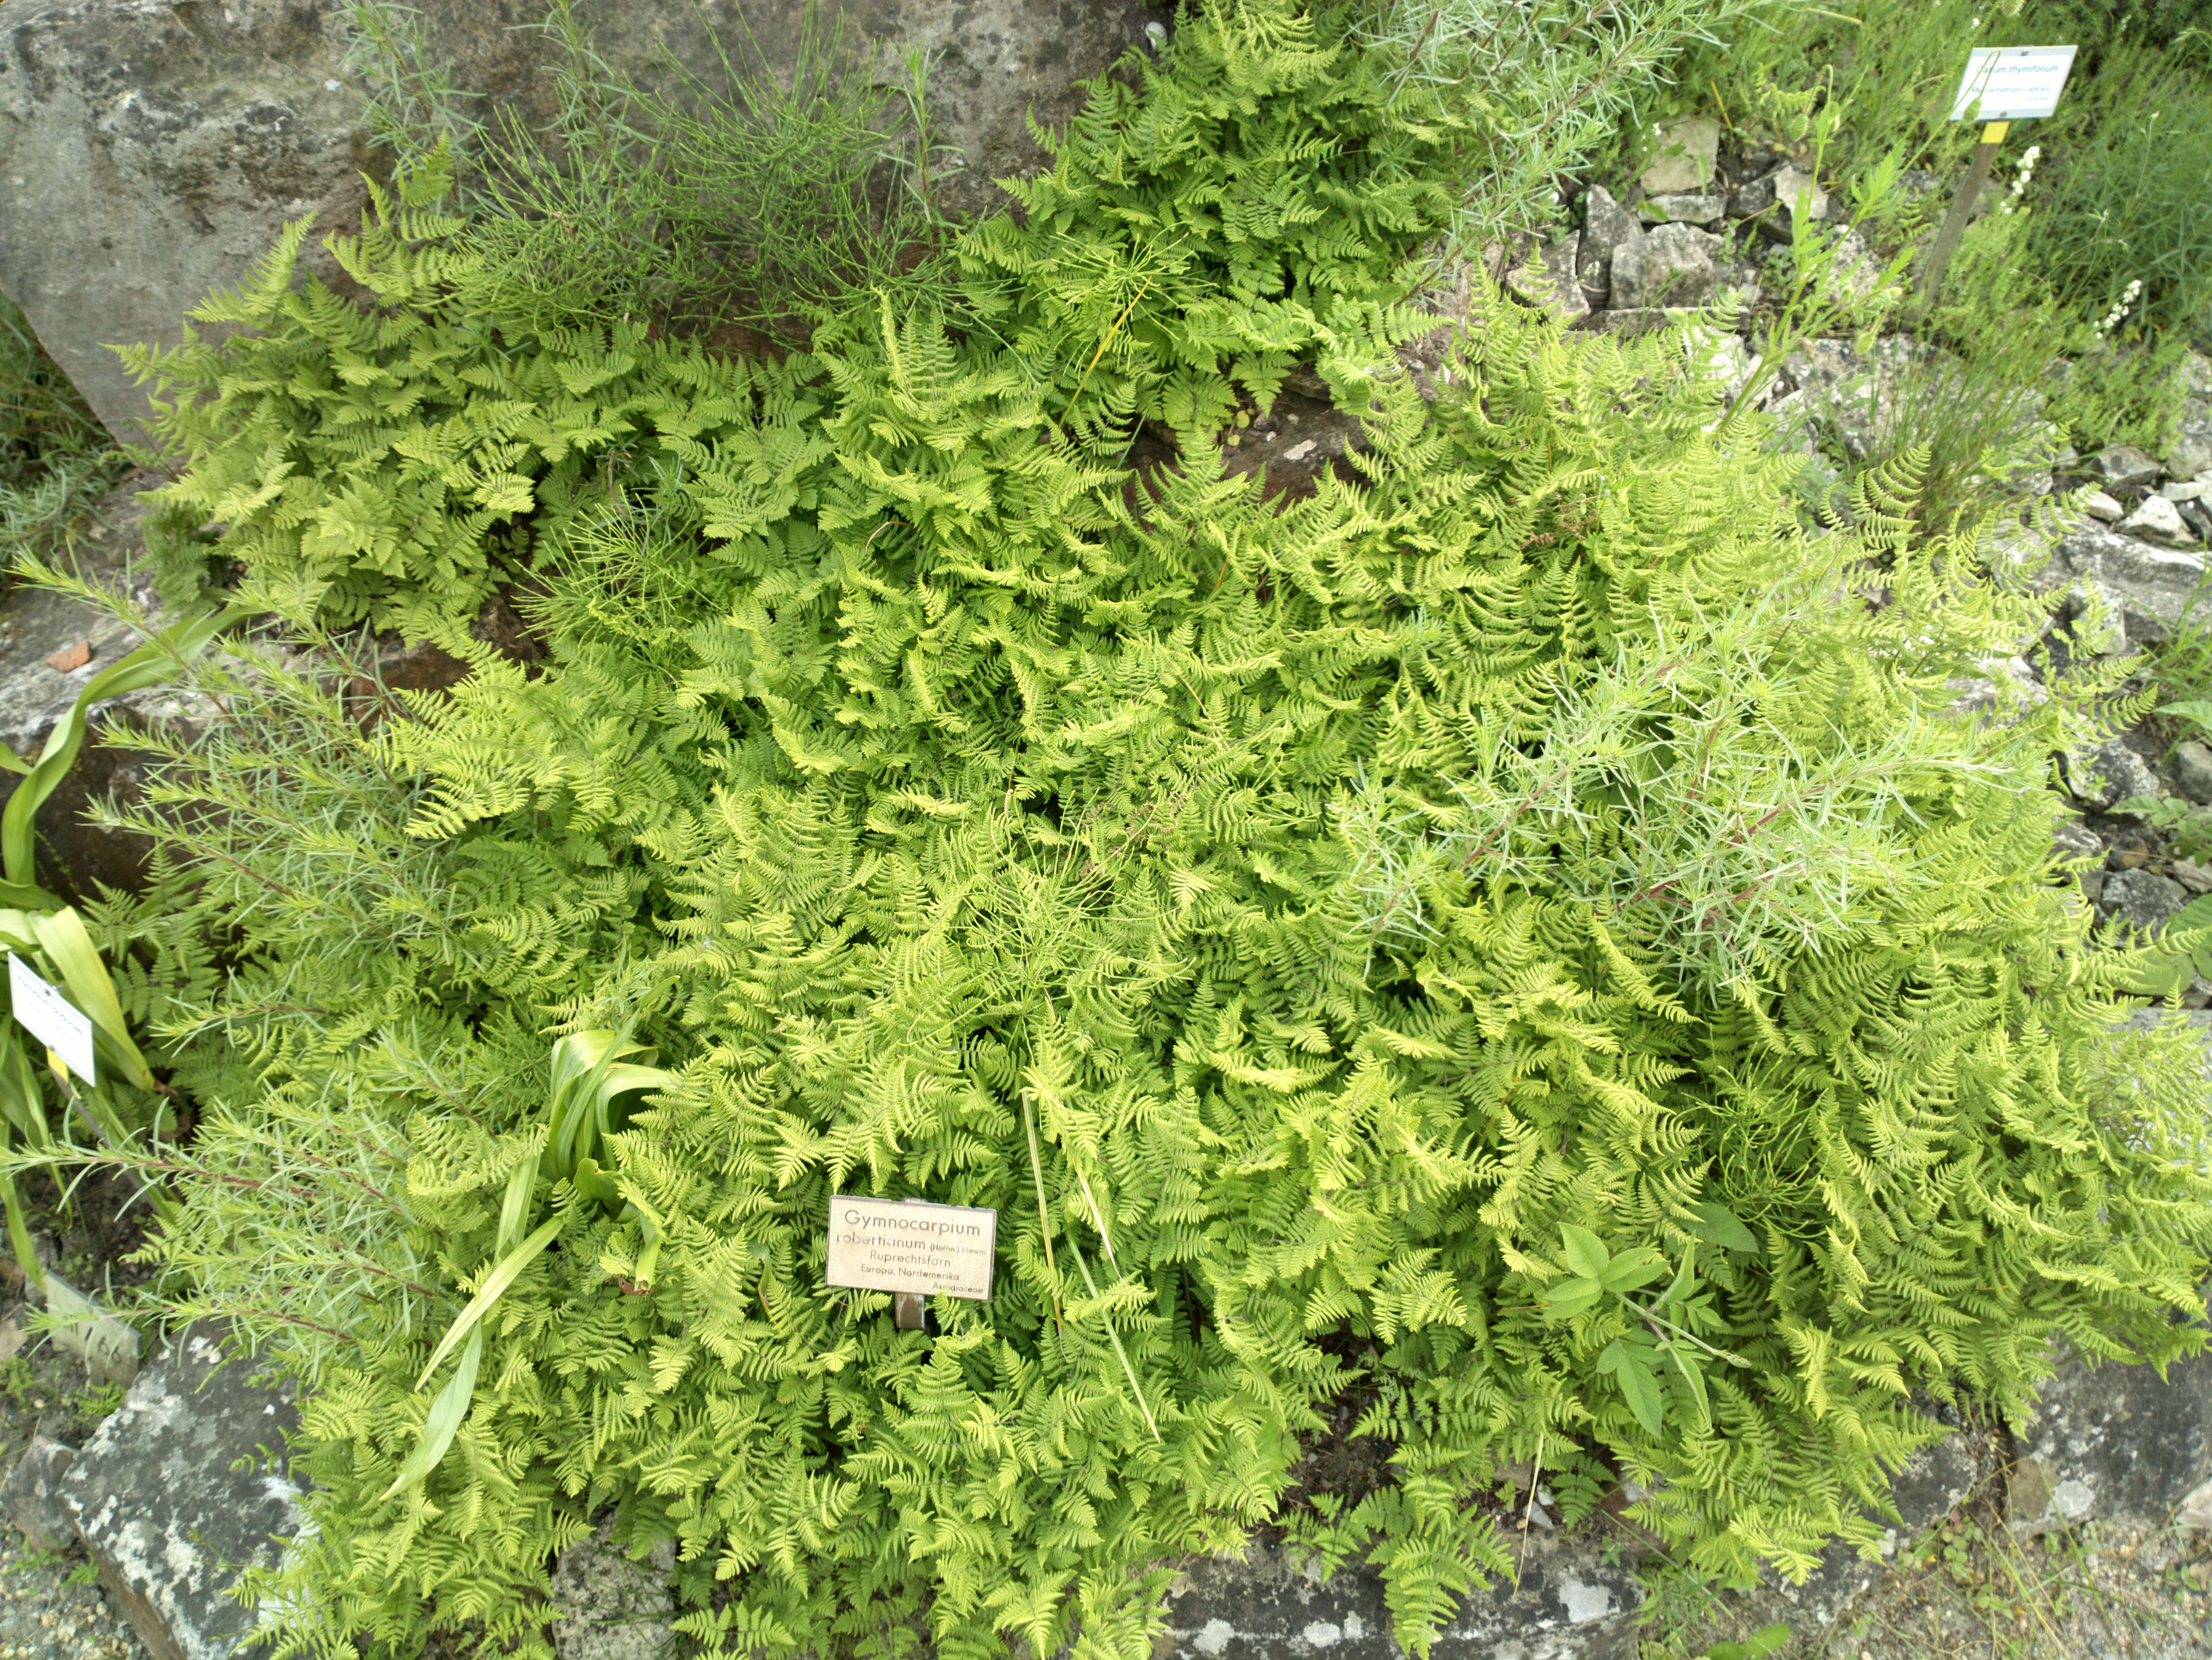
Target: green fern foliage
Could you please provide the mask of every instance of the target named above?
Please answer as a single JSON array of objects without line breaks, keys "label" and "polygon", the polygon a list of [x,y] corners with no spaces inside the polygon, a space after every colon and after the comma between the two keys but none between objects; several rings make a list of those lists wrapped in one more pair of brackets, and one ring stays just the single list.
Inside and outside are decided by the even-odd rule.
[{"label": "green fern foliage", "polygon": [[441,152],[402,179],[395,199],[371,182],[362,235],[325,239],[335,258],[374,301],[358,307],[311,276],[295,288],[295,271],[311,221],[293,222],[249,282],[197,307],[192,319],[243,330],[218,344],[188,329],[182,347],[124,349],[125,362],[172,398],[156,404],[155,431],[184,467],[177,482],[154,494],[165,513],[211,521],[223,532],[216,551],[245,566],[246,600],[337,624],[363,620],[449,640],[501,581],[518,577],[583,518],[749,419],[752,392],[745,366],[649,341],[641,324],[511,332],[454,307],[451,295],[478,266],[458,220],[434,210],[447,192],[448,166]]},{"label": "green fern foliage", "polygon": [[[1876,1547],[1888,1471],[1939,1433],[1917,1395],[2025,1407],[2058,1338],[2090,1354],[2160,1362],[2194,1350],[2212,1232],[2212,1151],[2184,1037],[2108,1031],[2143,954],[2102,950],[2050,851],[2049,752],[2079,744],[2117,671],[2096,670],[1982,727],[1942,717],[1947,679],[2029,630],[2037,602],[1973,581],[1973,541],[1911,535],[1912,460],[1862,484],[1850,525],[1806,536],[1751,417],[1724,420],[1677,340],[1568,337],[1485,286],[1427,404],[1394,358],[1417,324],[1389,289],[1431,137],[1386,120],[1381,69],[1317,38],[1289,0],[1229,0],[1188,16],[1141,98],[1098,88],[1026,216],[969,234],[974,291],[941,308],[863,295],[782,364],[723,365],[620,334],[511,344],[438,310],[440,225],[418,218],[358,257],[404,301],[354,314],[268,279],[234,308],[284,326],[190,362],[243,376],[175,491],[229,523],[258,589],[308,612],[451,625],[489,580],[498,527],[529,517],[550,661],[526,668],[463,641],[474,672],[447,698],[386,694],[362,665],[331,680],[267,660],[201,669],[230,715],[123,815],[163,848],[164,885],[95,918],[207,1114],[181,1215],[153,1250],[192,1290],[172,1311],[229,1311],[301,1380],[313,1537],[246,1584],[286,1654],[413,1656],[432,1630],[472,1622],[487,1651],[544,1655],[548,1564],[611,1506],[625,1549],[676,1547],[677,1630],[707,1655],[1146,1653],[1171,1560],[1281,1519],[1328,1561],[1380,1564],[1399,1640],[1423,1654],[1460,1595],[1510,1566],[1485,1489],[1532,1459],[1578,1521],[1610,1495],[1711,1579],[1808,1570],[1831,1539]],[[825,1286],[826,1213],[837,1192],[990,1207],[1000,1215],[993,1296],[934,1300],[934,1333],[896,1329],[886,1293]],[[1206,433],[1307,351],[1363,419],[1365,447],[1287,505],[1226,474]],[[660,1070],[597,1128],[592,1169],[547,1146],[548,1104],[619,1032]],[[1292,1490],[1302,1445],[1352,1390],[1396,1479],[1355,1502]],[[381,489],[422,514],[386,553],[307,530]],[[1179,459],[1133,483],[1119,451],[1138,418],[1182,432]],[[429,1384],[471,1305],[467,1382]],[[361,380],[319,380],[343,338]]]}]

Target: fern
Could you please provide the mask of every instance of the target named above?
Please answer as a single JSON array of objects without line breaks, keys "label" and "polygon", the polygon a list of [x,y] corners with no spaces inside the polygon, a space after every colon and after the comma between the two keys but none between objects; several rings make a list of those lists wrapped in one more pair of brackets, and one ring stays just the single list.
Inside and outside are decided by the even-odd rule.
[{"label": "fern", "polygon": [[[1404,254],[1445,213],[1451,132],[1474,118],[1275,0],[1193,14],[1140,94],[1103,81],[1012,220],[967,232],[952,304],[858,296],[781,364],[724,365],[620,329],[503,334],[436,297],[354,315],[267,287],[285,331],[238,347],[233,429],[203,429],[179,502],[227,501],[258,593],[447,638],[473,669],[449,699],[393,697],[365,737],[337,691],[272,658],[204,672],[229,714],[204,752],[173,745],[132,826],[164,848],[164,886],[105,920],[149,964],[133,989],[216,1115],[159,1258],[200,1281],[179,1308],[234,1310],[307,1390],[301,1443],[318,1531],[284,1570],[248,1574],[283,1655],[372,1641],[395,1656],[470,1620],[485,1644],[542,1655],[545,1564],[610,1504],[625,1548],[678,1547],[678,1627],[708,1652],[1135,1652],[1158,1627],[1162,1562],[1284,1517],[1334,1560],[1380,1564],[1398,1639],[1425,1652],[1455,1597],[1507,1566],[1485,1490],[1534,1458],[1578,1517],[1632,1480],[1635,1518],[1710,1579],[1807,1572],[1832,1539],[1875,1544],[1887,1471],[1939,1433],[1915,1392],[2023,1408],[2060,1337],[2090,1353],[2161,1361],[2196,1348],[2212,1203],[2195,1065],[2175,1035],[2112,1039],[2109,1014],[2142,954],[2100,952],[2049,861],[2048,751],[2080,743],[2115,671],[2083,675],[2008,727],[1941,725],[1945,678],[2023,633],[2036,602],[1973,584],[1966,539],[1914,544],[1877,479],[1852,526],[1802,536],[1751,417],[1723,420],[1676,341],[1567,337],[1483,283],[1433,406],[1396,369]],[[823,1216],[833,1192],[990,1206],[1000,1217],[994,1296],[937,1302],[933,1336],[896,1329],[886,1294],[824,1286]],[[1304,501],[1267,504],[1204,440],[1310,352],[1369,441]],[[602,1140],[625,1207],[579,1161],[532,1159],[554,1044],[617,1031],[658,1051],[667,1073]],[[526,672],[459,634],[503,536],[526,534],[550,660]],[[1301,1442],[1354,1389],[1396,1476],[1356,1502],[1293,1492]],[[547,1236],[471,1333],[475,1375],[434,1402],[423,1373],[528,1219]],[[1142,419],[1182,436],[1133,509],[1117,447]],[[240,1183],[283,1182],[291,1209],[243,1213]],[[1875,557],[1892,603],[1854,602]]]}]

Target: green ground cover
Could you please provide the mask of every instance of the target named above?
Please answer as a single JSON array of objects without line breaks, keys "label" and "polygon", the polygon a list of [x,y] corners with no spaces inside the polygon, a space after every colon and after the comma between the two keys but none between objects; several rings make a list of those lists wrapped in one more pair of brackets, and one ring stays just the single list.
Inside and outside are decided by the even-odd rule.
[{"label": "green ground cover", "polygon": [[[1437,320],[1406,303],[1437,254],[1543,224],[1551,179],[1711,95],[1832,170],[1838,190],[1958,159],[1922,75],[1879,56],[1894,8],[1643,4],[1550,58],[1476,50],[1482,6],[1441,11],[1217,0],[1092,97],[1012,217],[940,222],[921,84],[875,196],[867,100],[783,110],[845,136],[801,204],[842,252],[802,271],[755,164],[785,152],[609,84],[564,8],[570,92],[558,151],[456,130],[397,18],[384,45],[398,180],[337,254],[374,306],[294,281],[305,224],[197,318],[245,331],[137,358],[170,396],[161,587],[179,611],[225,599],[260,618],[228,657],[177,662],[222,716],[164,757],[129,824],[160,848],[152,889],[89,908],[125,1018],[198,1118],[185,1157],[152,1142],[157,1097],[114,1086],[146,1147],[61,1154],[166,1176],[154,1309],[229,1315],[309,1391],[301,1456],[318,1531],[284,1572],[249,1577],[289,1652],[416,1654],[434,1628],[541,1655],[544,1561],[611,1505],[623,1546],[678,1545],[679,1629],[708,1653],[1148,1654],[1167,1560],[1274,1520],[1328,1560],[1379,1564],[1399,1639],[1422,1652],[1456,1593],[1511,1568],[1490,1491],[1532,1462],[1577,1521],[1624,1483],[1681,1573],[1729,1584],[1844,1538],[1875,1548],[1887,1470],[1940,1432],[1915,1394],[2018,1411],[2061,1335],[2087,1353],[2154,1361],[2194,1351],[2212,1229],[2208,1128],[2187,1037],[2104,1031],[2150,957],[2100,940],[2051,852],[2051,753],[2153,701],[2106,665],[1984,727],[1940,719],[1947,678],[2036,632],[2042,602],[1981,580],[1987,442],[1922,439],[1863,461],[1846,517],[1808,526],[1770,423],[1695,377],[1676,340],[1569,337],[1480,279],[1444,393],[1425,404],[1394,359]],[[2127,114],[2101,93],[2018,204],[1975,234],[1926,330],[2000,389],[2053,355],[2110,353],[2063,411],[2077,443],[2166,419],[2151,368],[2203,321],[2204,295],[2129,230],[2142,304],[2093,333],[2130,280],[2077,204],[2137,163]],[[995,1207],[994,1296],[935,1299],[933,1334],[896,1330],[884,1295],[823,1285],[829,1195],[857,1192]],[[1305,501],[1263,504],[1218,447],[1304,364],[1368,421],[1370,446]],[[1351,1392],[1395,1479],[1357,1497],[1291,1491],[1302,1440]],[[475,671],[449,698],[383,692],[358,626],[441,642]],[[550,649],[521,666],[466,630],[503,587]],[[543,230],[580,191],[629,204],[587,242]],[[1936,56],[1983,37],[1943,5],[1911,9]],[[717,218],[653,158],[726,168]],[[1131,478],[1140,423],[1176,436],[1181,466]],[[1865,220],[1900,248],[1927,228],[1870,185]],[[1972,344],[1997,310],[2028,318],[1985,357]],[[736,319],[774,347],[732,356],[714,329]],[[1887,606],[1837,604],[1878,566]]]}]

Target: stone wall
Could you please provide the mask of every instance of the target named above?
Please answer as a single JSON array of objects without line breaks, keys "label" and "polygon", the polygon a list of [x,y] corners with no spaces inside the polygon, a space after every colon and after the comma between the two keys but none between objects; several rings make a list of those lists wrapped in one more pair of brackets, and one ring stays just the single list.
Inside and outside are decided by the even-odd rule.
[{"label": "stone wall", "polygon": [[[117,343],[179,343],[184,314],[212,289],[240,282],[289,221],[314,211],[319,233],[358,229],[364,173],[388,174],[389,155],[368,145],[366,90],[347,70],[340,0],[11,0],[0,13],[0,285],[118,439],[139,441],[146,398],[107,347]],[[824,22],[839,15],[875,55],[888,84],[907,46],[939,54],[929,86],[940,140],[962,150],[965,170],[948,182],[939,205],[964,216],[1003,202],[990,181],[1045,162],[1025,124],[1063,127],[1081,104],[1073,83],[1107,68],[1164,15],[1126,0],[822,0]],[[696,75],[714,67],[709,24],[742,64],[748,31],[770,64],[787,73],[796,52],[805,0],[581,0],[579,9],[611,65],[648,88],[670,82],[669,53]],[[544,0],[419,0],[434,60],[449,67],[466,112],[482,119],[503,106],[535,125],[551,117],[556,94],[544,35],[516,25],[544,21]],[[343,279],[319,247],[310,267],[335,283]]]}]

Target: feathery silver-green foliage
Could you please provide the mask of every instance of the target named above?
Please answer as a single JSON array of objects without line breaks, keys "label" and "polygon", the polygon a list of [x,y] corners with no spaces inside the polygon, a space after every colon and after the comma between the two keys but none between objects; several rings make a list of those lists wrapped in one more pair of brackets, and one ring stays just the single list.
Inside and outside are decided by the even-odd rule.
[{"label": "feathery silver-green foliage", "polygon": [[1613,138],[1617,120],[1640,96],[1668,79],[1668,62],[1694,42],[1719,44],[1712,32],[1757,13],[1764,0],[1365,0],[1342,11],[1348,39],[1397,63],[1390,85],[1444,88],[1481,112],[1481,134],[1461,160],[1462,196],[1447,237],[1431,270],[1455,258],[1481,257],[1550,223],[1558,214],[1557,182]]}]

